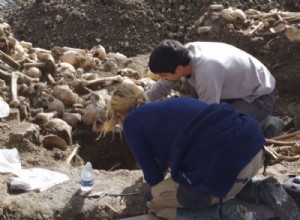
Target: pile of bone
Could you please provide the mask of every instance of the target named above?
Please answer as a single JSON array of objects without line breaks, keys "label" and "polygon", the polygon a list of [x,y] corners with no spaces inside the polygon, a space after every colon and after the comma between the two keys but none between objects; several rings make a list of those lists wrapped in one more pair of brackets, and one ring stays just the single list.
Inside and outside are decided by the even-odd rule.
[{"label": "pile of bone", "polygon": [[230,7],[228,8],[224,8],[223,5],[210,5],[209,10],[197,21],[195,25],[197,29],[198,34],[210,32],[212,30],[212,26],[206,25],[208,19],[223,19],[227,22],[226,27],[231,30],[235,30],[240,32],[245,35],[250,36],[257,35],[262,36],[280,33],[284,33],[291,42],[300,41],[300,12],[283,12],[276,9],[272,10],[269,12],[264,12],[253,9],[249,9],[244,11]]},{"label": "pile of bone", "polygon": [[266,139],[266,144],[265,149],[267,160],[269,165],[271,165],[279,163],[283,161],[295,161],[300,159],[300,131],[296,131],[288,134],[284,134],[271,139]]},{"label": "pile of bone", "polygon": [[0,23],[0,98],[9,104],[10,108],[15,108],[19,110],[20,119],[39,125],[42,142],[46,148],[58,148],[64,150],[72,145],[72,132],[79,123],[84,123],[90,132],[99,133],[103,124],[106,119],[106,108],[110,93],[116,85],[122,82],[127,82],[136,84],[145,90],[155,82],[147,73],[141,73],[135,69],[129,68],[133,60],[120,53],[106,53],[105,49],[101,45],[97,45],[90,50],[55,46],[50,50],[33,47],[30,42],[19,41],[13,37],[10,29],[10,25],[6,23]]}]

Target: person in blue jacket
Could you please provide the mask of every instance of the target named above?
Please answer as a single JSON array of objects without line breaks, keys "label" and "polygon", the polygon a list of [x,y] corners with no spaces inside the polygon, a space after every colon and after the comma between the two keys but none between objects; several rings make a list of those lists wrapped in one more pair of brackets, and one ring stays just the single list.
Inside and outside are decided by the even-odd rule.
[{"label": "person in blue jacket", "polygon": [[[113,91],[109,106],[109,119],[104,126],[104,133],[114,129],[116,125],[121,126],[124,132],[125,138],[137,162],[142,169],[145,181],[151,186],[151,190],[146,194],[148,208],[158,216],[170,219],[179,218],[180,213],[184,213],[185,208],[197,210],[205,209],[219,216],[220,210],[220,205],[236,196],[258,171],[263,166],[264,146],[265,140],[258,122],[253,117],[238,112],[230,104],[208,104],[194,98],[173,98],[158,102],[147,103],[144,91],[133,83],[123,83]],[[231,219],[244,219],[245,212],[236,210],[229,213]],[[166,179],[165,175],[168,168],[170,172],[170,177]],[[233,212],[238,216],[233,218]]]}]

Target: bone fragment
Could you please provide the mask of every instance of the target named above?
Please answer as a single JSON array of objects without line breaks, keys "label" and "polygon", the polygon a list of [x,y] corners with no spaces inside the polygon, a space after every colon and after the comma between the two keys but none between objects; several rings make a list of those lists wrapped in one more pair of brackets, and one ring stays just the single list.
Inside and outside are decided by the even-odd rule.
[{"label": "bone fragment", "polygon": [[21,41],[19,42],[18,42],[22,47],[28,50],[32,49],[32,43],[30,42]]},{"label": "bone fragment", "polygon": [[104,82],[111,81],[122,82],[123,80],[122,76],[118,75],[117,76],[107,77],[91,80],[79,80],[76,82],[77,86],[87,87],[92,85],[99,84]]},{"label": "bone fragment", "polygon": [[273,145],[269,147],[265,147],[265,151],[266,153],[270,158],[269,162],[271,166],[272,165],[278,163],[279,163],[284,160],[287,161],[295,161],[299,159],[300,159],[300,155],[290,156],[283,155],[278,153],[273,147]]},{"label": "bone fragment", "polygon": [[71,153],[66,160],[66,163],[69,164],[70,164],[71,160],[75,157],[77,153],[79,148],[80,148],[80,145],[77,144],[74,149],[73,149]]},{"label": "bone fragment", "polygon": [[300,130],[294,132],[293,133],[285,134],[272,138],[274,140],[280,140],[292,137],[299,135],[300,135]]},{"label": "bone fragment", "polygon": [[47,74],[48,81],[49,79],[50,84],[55,85],[56,83],[56,82],[50,73]]},{"label": "bone fragment", "polygon": [[286,21],[291,22],[295,22],[300,20],[300,16],[296,17],[285,18]]},{"label": "bone fragment", "polygon": [[257,31],[257,30],[263,26],[263,22],[260,22],[255,26],[253,28],[249,33],[249,35],[251,35]]},{"label": "bone fragment", "polygon": [[46,62],[38,62],[34,63],[25,63],[22,65],[26,68],[35,67],[40,68],[41,67],[45,67],[46,66]]},{"label": "bone fragment", "polygon": [[36,118],[40,123],[44,123],[49,122],[52,118],[56,117],[58,113],[56,112],[50,112],[44,113],[46,112],[40,112],[42,113],[38,113],[36,116]]},{"label": "bone fragment", "polygon": [[4,61],[6,63],[13,68],[17,70],[20,68],[20,64],[13,59],[13,58],[2,51],[0,49],[0,59]]},{"label": "bone fragment", "polygon": [[37,78],[33,78],[26,75],[20,72],[16,72],[10,73],[6,71],[0,69],[0,78],[6,81],[10,81],[12,77],[13,74],[17,75],[20,80],[21,82],[22,80],[22,83],[30,82],[31,83],[38,83],[39,81],[39,79]]},{"label": "bone fragment", "polygon": [[116,168],[121,166],[122,164],[123,163],[119,162],[117,163],[110,168],[109,167],[108,171],[112,171],[116,169]]},{"label": "bone fragment", "polygon": [[293,145],[297,142],[291,142],[279,141],[271,139],[265,139],[266,143],[269,144],[285,145]]},{"label": "bone fragment", "polygon": [[39,78],[33,78],[24,74],[20,72],[15,72],[18,76],[19,77],[21,82],[19,83],[26,83],[28,82],[33,83],[37,83],[39,82]]},{"label": "bone fragment", "polygon": [[220,11],[224,9],[224,6],[221,4],[214,4],[209,6],[209,10],[215,10]]},{"label": "bone fragment", "polygon": [[62,56],[64,52],[68,51],[70,50],[75,51],[79,53],[85,54],[87,51],[87,50],[75,48],[68,47],[64,47],[54,46],[51,51],[52,51],[52,53]]},{"label": "bone fragment", "polygon": [[15,71],[13,74],[12,72],[11,79],[11,89],[12,101],[10,102],[10,106],[14,108],[16,108],[20,106],[20,102],[18,98],[17,89],[17,81],[19,77],[19,76]]}]

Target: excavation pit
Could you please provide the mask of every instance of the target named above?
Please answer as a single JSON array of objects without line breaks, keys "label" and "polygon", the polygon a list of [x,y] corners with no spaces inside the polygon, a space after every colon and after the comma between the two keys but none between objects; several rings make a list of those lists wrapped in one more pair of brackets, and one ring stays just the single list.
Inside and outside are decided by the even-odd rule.
[{"label": "excavation pit", "polygon": [[92,164],[94,169],[101,169],[109,171],[120,169],[125,169],[132,170],[137,169],[136,162],[125,140],[124,136],[122,136],[118,133],[113,134],[111,133],[107,134],[105,137],[101,137],[98,141],[96,136],[91,133],[85,132],[82,134],[77,136],[73,141],[80,144],[80,148],[78,154],[85,162],[90,161]]}]

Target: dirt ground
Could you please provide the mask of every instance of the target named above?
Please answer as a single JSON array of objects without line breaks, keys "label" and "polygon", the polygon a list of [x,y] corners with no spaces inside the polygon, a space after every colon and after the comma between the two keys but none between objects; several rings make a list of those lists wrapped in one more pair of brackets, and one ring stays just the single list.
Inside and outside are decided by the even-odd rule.
[{"label": "dirt ground", "polygon": [[[197,0],[193,1],[117,0],[49,0],[43,1],[35,0],[8,2],[8,6],[0,12],[2,20],[8,22],[16,39],[31,42],[36,47],[50,49],[55,46],[89,49],[100,43],[109,52],[119,52],[132,59],[134,67],[143,73],[147,72],[147,58],[152,49],[165,38],[177,39],[183,43],[191,41],[219,41],[232,44],[252,54],[264,63],[274,75],[277,81],[276,93],[277,97],[277,104],[273,114],[283,118],[290,117],[294,123],[288,128],[288,132],[300,129],[300,98],[299,94],[300,82],[300,42],[292,42],[282,33],[255,34],[250,36],[226,28],[228,22],[218,19],[213,19],[213,14],[208,14],[204,20],[204,25],[212,27],[211,31],[199,34],[197,30],[200,17],[209,10],[209,4],[222,4],[226,6],[232,6],[245,10],[251,8],[266,12],[276,8],[283,11],[298,12],[300,8],[299,1],[255,0],[251,1],[235,0],[223,1]],[[142,191],[145,185],[142,181],[142,175],[136,164],[132,155],[123,139],[117,136],[113,142],[110,137],[96,141],[94,136],[85,127],[80,127],[73,132],[73,143],[78,143],[81,147],[77,156],[71,165],[66,165],[65,160],[70,152],[66,152],[58,150],[48,150],[42,147],[38,138],[38,131],[29,123],[16,117],[18,111],[14,109],[14,113],[8,118],[0,120],[0,149],[9,148],[18,148],[23,168],[40,167],[65,173],[70,177],[70,181],[58,185],[42,193],[33,192],[17,193],[9,190],[9,182],[11,174],[1,175],[0,186],[0,219],[10,220],[20,219],[24,220],[43,219],[116,219],[147,213],[142,203]],[[101,191],[108,192],[112,190],[117,193],[136,192],[134,196],[107,196],[101,199],[97,198],[87,199],[79,190],[79,174],[85,161],[91,161],[96,170],[95,191]],[[300,161],[290,162],[285,161],[269,167],[266,174],[275,176],[280,182],[284,181],[289,174],[300,175]]]}]

